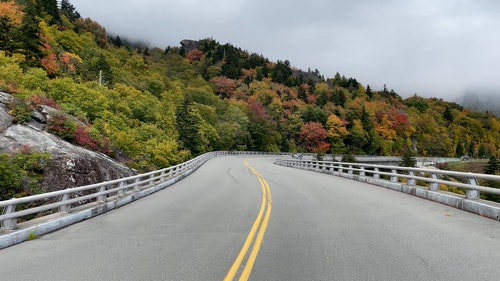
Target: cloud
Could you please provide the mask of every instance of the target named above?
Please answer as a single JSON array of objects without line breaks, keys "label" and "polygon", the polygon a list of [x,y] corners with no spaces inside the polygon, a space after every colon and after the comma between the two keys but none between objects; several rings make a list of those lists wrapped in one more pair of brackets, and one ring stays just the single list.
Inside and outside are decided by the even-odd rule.
[{"label": "cloud", "polygon": [[500,89],[500,79],[495,78],[500,72],[500,39],[497,35],[500,24],[500,2],[484,0],[435,1],[431,0],[335,0],[284,1],[270,0],[220,0],[212,1],[190,0],[145,0],[141,1],[121,0],[118,5],[116,1],[90,0],[72,0],[73,4],[84,17],[90,17],[99,22],[111,32],[146,41],[158,47],[177,46],[182,39],[200,39],[211,37],[222,43],[231,43],[243,49],[261,54],[273,60],[289,60],[291,64],[303,69],[317,69],[328,78],[338,72],[379,90],[385,84],[405,97],[416,93],[422,96],[452,99],[471,91]]}]

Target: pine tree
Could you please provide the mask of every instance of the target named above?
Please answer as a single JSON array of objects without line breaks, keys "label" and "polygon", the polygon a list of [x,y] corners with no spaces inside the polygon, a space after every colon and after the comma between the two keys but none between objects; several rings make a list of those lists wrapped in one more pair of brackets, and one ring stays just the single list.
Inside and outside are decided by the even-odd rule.
[{"label": "pine tree", "polygon": [[492,174],[492,175],[496,174],[496,172],[500,171],[500,163],[496,157],[494,156],[490,156],[487,166],[485,166],[484,171],[485,174]]},{"label": "pine tree", "polygon": [[15,49],[16,49],[15,44],[16,40],[17,42],[16,30],[14,26],[11,22],[8,16],[1,16],[0,19],[0,49],[5,51],[8,55],[12,55]]},{"label": "pine tree", "polygon": [[25,13],[23,19],[23,24],[20,29],[19,40],[19,44],[23,54],[26,56],[26,60],[25,64],[32,66],[39,64],[39,60],[42,56],[41,46],[41,42],[40,37],[37,35],[40,34],[39,21],[37,18],[39,14],[38,6],[35,0],[27,0],[26,3]]},{"label": "pine tree", "polygon": [[400,166],[405,167],[415,167],[417,162],[415,158],[414,157],[414,153],[409,146],[408,146],[401,157],[401,161]]},{"label": "pine tree", "polygon": [[453,121],[453,117],[452,115],[449,107],[446,107],[445,111],[443,113],[443,118],[449,122],[452,122]]},{"label": "pine tree", "polygon": [[76,11],[76,8],[71,4],[69,0],[61,0],[61,4],[60,6],[61,14],[65,15],[71,22],[73,22],[77,19],[81,17],[78,11]]},{"label": "pine tree", "polygon": [[374,127],[371,121],[368,113],[365,106],[363,104],[362,109],[361,116],[361,120],[363,127],[366,131],[369,131],[373,129]]},{"label": "pine tree", "polygon": [[201,117],[197,113],[193,108],[193,102],[190,97],[186,97],[183,103],[177,108],[176,113],[176,127],[178,131],[179,135],[179,139],[182,144],[184,148],[189,150],[196,155],[200,153],[197,148],[198,147],[199,125],[202,121]]},{"label": "pine tree", "polygon": [[461,141],[459,141],[456,148],[456,152],[455,153],[456,157],[460,157],[464,156],[464,149]]},{"label": "pine tree", "polygon": [[37,6],[41,16],[50,24],[48,25],[58,24],[62,21],[61,20],[58,8],[57,0],[37,0]]},{"label": "pine tree", "polygon": [[[500,172],[500,161],[494,156],[490,156],[487,166],[483,169],[485,174],[490,174],[495,175],[499,170]],[[481,198],[487,200],[493,201],[500,202],[500,195],[483,192],[482,194],[481,192]],[[500,182],[496,181],[487,180],[486,182],[485,180],[485,186],[486,186],[494,188],[500,188]]]},{"label": "pine tree", "polygon": [[370,86],[368,84],[367,87],[365,91],[366,95],[371,99],[373,96],[373,94]]}]

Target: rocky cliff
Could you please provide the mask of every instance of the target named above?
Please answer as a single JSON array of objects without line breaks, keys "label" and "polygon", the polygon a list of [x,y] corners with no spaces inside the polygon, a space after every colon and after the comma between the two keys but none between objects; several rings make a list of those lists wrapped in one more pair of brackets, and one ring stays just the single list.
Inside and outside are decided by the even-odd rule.
[{"label": "rocky cliff", "polygon": [[51,134],[46,131],[46,125],[52,114],[58,110],[47,106],[43,106],[37,109],[32,110],[31,115],[31,120],[23,124],[16,124],[13,117],[9,113],[9,105],[15,98],[7,93],[0,92],[0,153],[7,153],[15,152],[22,148],[28,148],[33,151],[49,153],[52,159],[51,163],[44,171],[44,179],[42,184],[45,190],[50,191],[85,185],[133,175],[135,172],[124,165],[101,153],[99,153],[77,146],[65,141],[58,137]]}]

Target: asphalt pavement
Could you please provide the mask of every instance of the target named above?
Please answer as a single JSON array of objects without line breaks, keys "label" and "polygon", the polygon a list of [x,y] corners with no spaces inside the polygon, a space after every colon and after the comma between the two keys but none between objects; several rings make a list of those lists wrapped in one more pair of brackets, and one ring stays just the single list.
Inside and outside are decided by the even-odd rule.
[{"label": "asphalt pavement", "polygon": [[[240,253],[245,252],[241,264],[237,264],[234,281],[243,276],[244,268],[251,267],[248,280],[497,280],[500,275],[500,223],[443,205],[379,187],[328,175],[274,165],[272,157],[250,157],[245,164],[245,157],[227,156],[212,159],[187,178],[164,190],[113,211],[24,243],[0,250],[0,278],[4,280],[225,280]],[[251,243],[244,252],[247,239]]]}]

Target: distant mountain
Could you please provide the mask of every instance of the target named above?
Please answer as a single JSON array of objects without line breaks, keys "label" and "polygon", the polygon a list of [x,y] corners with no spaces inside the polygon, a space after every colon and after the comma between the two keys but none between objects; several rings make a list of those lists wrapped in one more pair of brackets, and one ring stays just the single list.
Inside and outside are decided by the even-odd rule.
[{"label": "distant mountain", "polygon": [[465,107],[475,111],[484,112],[488,112],[497,116],[500,116],[500,93],[475,93],[469,92],[464,95],[458,102]]}]

